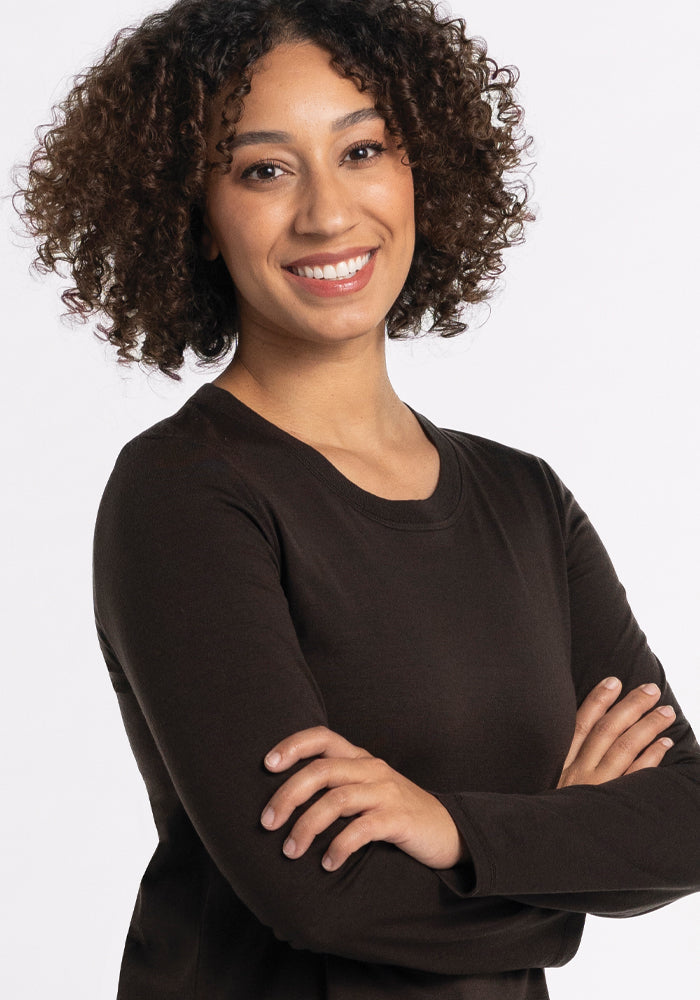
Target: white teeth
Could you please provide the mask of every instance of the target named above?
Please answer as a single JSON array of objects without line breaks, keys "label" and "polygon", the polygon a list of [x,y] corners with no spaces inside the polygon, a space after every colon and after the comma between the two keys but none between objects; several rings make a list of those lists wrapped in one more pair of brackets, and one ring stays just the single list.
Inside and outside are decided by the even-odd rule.
[{"label": "white teeth", "polygon": [[346,261],[342,261],[335,265],[292,267],[290,269],[293,273],[310,278],[333,280],[350,277],[367,264],[371,256],[371,252]]}]

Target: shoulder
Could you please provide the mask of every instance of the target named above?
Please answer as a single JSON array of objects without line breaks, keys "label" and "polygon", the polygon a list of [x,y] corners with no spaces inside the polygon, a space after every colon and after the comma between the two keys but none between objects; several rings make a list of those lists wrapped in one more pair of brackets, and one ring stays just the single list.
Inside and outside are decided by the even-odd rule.
[{"label": "shoulder", "polygon": [[542,461],[538,455],[492,439],[459,429],[449,428],[439,428],[442,432],[450,437],[454,443],[473,456],[480,459],[497,468],[512,468],[531,465]]},{"label": "shoulder", "polygon": [[553,545],[557,551],[567,544],[574,518],[580,510],[572,493],[546,459],[538,454],[469,432],[448,428],[440,428],[459,452],[466,481],[472,520],[483,519],[483,523],[498,524],[503,533],[526,540],[542,552]]},{"label": "shoulder", "polygon": [[244,430],[236,427],[235,422],[224,425],[215,413],[200,405],[201,392],[197,390],[176,411],[147,427],[126,442],[119,451],[116,457],[110,482],[125,480],[133,487],[153,485],[157,481],[207,482],[225,481],[229,489],[245,491],[246,442]]},{"label": "shoulder", "polygon": [[473,433],[451,428],[439,428],[452,442],[476,480],[485,486],[500,487],[523,498],[527,496],[537,496],[554,503],[560,509],[566,490],[564,484],[547,460],[540,455],[491,439]]},{"label": "shoulder", "polygon": [[237,511],[269,532],[270,526],[255,489],[255,471],[247,455],[252,449],[246,445],[245,434],[234,427],[224,427],[205,410],[196,406],[196,392],[177,411],[147,427],[123,444],[117,454],[101,498],[98,513],[98,521],[118,520],[142,525],[145,530],[157,530],[158,522],[211,524],[213,519],[229,518]]}]

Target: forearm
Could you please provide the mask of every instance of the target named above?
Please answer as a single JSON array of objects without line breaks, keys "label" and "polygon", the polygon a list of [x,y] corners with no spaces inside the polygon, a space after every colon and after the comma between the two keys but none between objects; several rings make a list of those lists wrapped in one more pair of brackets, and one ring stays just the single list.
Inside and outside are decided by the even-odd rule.
[{"label": "forearm", "polygon": [[469,849],[471,865],[465,860],[452,871],[437,874],[464,898],[499,895],[537,905],[572,911],[626,915],[653,909],[700,889],[700,767],[696,760],[637,772],[597,786],[583,785],[531,795],[436,793],[455,821]]}]

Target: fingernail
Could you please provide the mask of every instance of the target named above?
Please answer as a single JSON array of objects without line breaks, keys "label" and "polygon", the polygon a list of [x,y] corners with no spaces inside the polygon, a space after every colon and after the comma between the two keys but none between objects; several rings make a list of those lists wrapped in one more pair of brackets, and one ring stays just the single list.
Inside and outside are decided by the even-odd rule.
[{"label": "fingernail", "polygon": [[283,846],[283,851],[288,857],[292,857],[296,851],[296,845],[294,839],[289,838],[285,842]]},{"label": "fingernail", "polygon": [[332,858],[326,854],[322,860],[322,864],[325,870],[332,870],[334,864]]},{"label": "fingernail", "polygon": [[611,690],[617,687],[620,683],[619,679],[615,677],[609,677],[603,681],[603,686],[606,688]]},{"label": "fingernail", "polygon": [[654,695],[659,693],[659,688],[653,682],[648,684],[642,685],[641,689],[646,693],[650,695]]},{"label": "fingernail", "polygon": [[265,761],[266,764],[273,767],[277,765],[281,759],[280,753],[276,752],[272,752],[266,756]]},{"label": "fingernail", "polygon": [[271,807],[266,809],[261,818],[262,825],[267,826],[271,825],[274,821],[275,815],[274,811]]},{"label": "fingernail", "polygon": [[658,708],[658,712],[663,715],[667,717],[671,717],[675,716],[675,711],[670,705],[666,705]]},{"label": "fingernail", "polygon": [[674,742],[670,739],[665,737],[660,740],[660,741],[664,746],[668,748],[673,746]]}]

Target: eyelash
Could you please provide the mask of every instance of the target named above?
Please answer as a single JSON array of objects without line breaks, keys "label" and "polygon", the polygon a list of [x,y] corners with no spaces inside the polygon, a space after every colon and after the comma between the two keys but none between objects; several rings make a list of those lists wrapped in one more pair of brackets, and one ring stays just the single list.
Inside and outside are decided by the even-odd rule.
[{"label": "eyelash", "polygon": [[[260,161],[246,168],[241,175],[241,179],[249,179],[258,184],[269,183],[280,179],[276,177],[260,178],[253,178],[252,175],[257,169],[268,167],[276,168],[284,170],[283,165],[274,160]],[[377,159],[388,149],[382,143],[376,140],[366,140],[354,143],[348,150],[346,155],[358,149],[365,148],[370,148],[376,151],[378,155],[364,160],[356,160],[351,162],[366,162],[373,159]]]},{"label": "eyelash", "polygon": [[[348,153],[349,153],[361,148],[370,148],[375,150],[380,155],[388,150],[380,141],[374,140],[367,140],[365,141],[359,141],[355,143],[349,148]],[[372,157],[371,159],[380,158],[378,157]],[[353,162],[363,162],[362,160]]]}]

